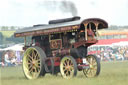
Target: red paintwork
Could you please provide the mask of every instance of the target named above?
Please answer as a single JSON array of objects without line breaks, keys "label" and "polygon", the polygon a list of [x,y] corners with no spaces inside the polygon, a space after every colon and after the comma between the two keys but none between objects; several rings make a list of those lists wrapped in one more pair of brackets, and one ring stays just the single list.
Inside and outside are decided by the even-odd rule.
[{"label": "red paintwork", "polygon": [[79,65],[77,66],[78,70],[82,70],[84,66],[85,67],[89,67],[89,65],[85,64],[81,64],[83,65]]},{"label": "red paintwork", "polygon": [[91,51],[87,53],[89,54],[87,55],[92,54],[100,54],[102,52],[100,51]]},{"label": "red paintwork", "polygon": [[50,59],[53,59],[54,61],[54,66],[59,66],[60,64],[60,57],[49,57],[51,58],[47,58],[45,62],[46,62],[48,66],[51,66],[51,62]]},{"label": "red paintwork", "polygon": [[126,39],[107,39],[99,40],[98,43],[94,44],[95,45],[110,45],[114,43],[117,43],[123,41],[128,41],[128,38],[124,38]]},{"label": "red paintwork", "polygon": [[81,58],[77,58],[76,61],[79,65],[80,64],[82,63],[82,59]]}]

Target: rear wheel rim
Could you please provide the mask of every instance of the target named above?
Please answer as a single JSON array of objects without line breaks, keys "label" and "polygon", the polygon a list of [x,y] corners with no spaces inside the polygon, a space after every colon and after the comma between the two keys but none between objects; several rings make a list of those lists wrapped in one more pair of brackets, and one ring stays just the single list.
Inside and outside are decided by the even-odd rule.
[{"label": "rear wheel rim", "polygon": [[28,48],[25,53],[24,55],[23,62],[23,68],[25,75],[28,79],[35,79],[40,75],[41,69],[41,63],[40,59],[41,61],[40,57],[41,58],[39,53],[38,52],[35,48]]},{"label": "rear wheel rim", "polygon": [[86,77],[95,77],[97,74],[98,65],[96,60],[94,56],[90,55],[86,58],[86,59],[89,65],[89,68],[83,70],[84,73]]},{"label": "rear wheel rim", "polygon": [[73,77],[74,75],[75,70],[74,69],[74,64],[71,58],[67,57],[65,57],[61,60],[60,69],[61,73],[64,78],[68,79]]}]

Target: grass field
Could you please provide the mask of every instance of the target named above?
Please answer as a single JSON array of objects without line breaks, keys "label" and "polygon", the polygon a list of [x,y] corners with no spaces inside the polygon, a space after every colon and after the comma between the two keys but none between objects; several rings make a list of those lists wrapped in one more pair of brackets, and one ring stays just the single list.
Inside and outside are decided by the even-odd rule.
[{"label": "grass field", "polygon": [[10,67],[0,68],[1,70],[1,85],[128,85],[128,61],[123,61],[125,62],[102,62],[101,65],[101,72],[99,76],[94,78],[86,78],[83,74],[82,72],[78,72],[77,76],[71,79],[63,79],[60,75],[60,74],[57,76],[53,76],[48,74],[44,77],[39,78],[35,80],[27,80],[24,76],[22,70],[22,68],[20,67]]},{"label": "grass field", "polygon": [[4,36],[7,38],[11,37],[14,33],[16,31],[0,31],[3,35]]}]

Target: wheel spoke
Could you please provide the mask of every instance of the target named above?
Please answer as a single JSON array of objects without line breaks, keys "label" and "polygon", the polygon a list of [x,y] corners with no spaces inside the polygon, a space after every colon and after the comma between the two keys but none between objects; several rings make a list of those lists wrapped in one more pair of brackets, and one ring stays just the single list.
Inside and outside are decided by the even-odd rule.
[{"label": "wheel spoke", "polygon": [[36,68],[40,68],[40,61],[39,60],[35,60],[35,66]]},{"label": "wheel spoke", "polygon": [[37,73],[37,69],[38,68],[34,67],[36,73]]},{"label": "wheel spoke", "polygon": [[38,57],[37,58],[38,54],[38,53],[35,54],[35,58],[37,61]]},{"label": "wheel spoke", "polygon": [[91,64],[90,59],[91,58],[87,58],[88,63]]},{"label": "wheel spoke", "polygon": [[32,67],[30,67],[29,70],[29,72],[32,72]]},{"label": "wheel spoke", "polygon": [[27,53],[28,59],[28,60],[32,61],[33,60],[31,56],[28,54]]},{"label": "wheel spoke", "polygon": [[92,66],[95,68],[97,68],[97,64],[96,64]]},{"label": "wheel spoke", "polygon": [[72,66],[70,66],[70,71],[73,71],[74,67]]},{"label": "wheel spoke", "polygon": [[28,56],[28,62],[31,63],[32,61]]},{"label": "wheel spoke", "polygon": [[96,71],[93,70],[95,69],[87,69],[83,71],[86,73],[84,74],[88,77],[92,77],[95,76]]},{"label": "wheel spoke", "polygon": [[39,68],[36,68],[37,72],[39,72]]},{"label": "wheel spoke", "polygon": [[32,68],[33,65],[32,64],[28,64],[28,68]]},{"label": "wheel spoke", "polygon": [[37,65],[34,67],[41,68],[39,67],[41,66]]},{"label": "wheel spoke", "polygon": [[64,62],[66,66],[67,64],[66,59]]},{"label": "wheel spoke", "polygon": [[35,75],[35,73],[34,72],[31,73],[32,75],[33,78]]},{"label": "wheel spoke", "polygon": [[92,64],[92,58],[90,58],[90,64]]},{"label": "wheel spoke", "polygon": [[69,74],[67,70],[66,72],[66,76],[70,75]]},{"label": "wheel spoke", "polygon": [[91,74],[91,70],[89,68],[86,74],[89,78]]},{"label": "wheel spoke", "polygon": [[93,63],[93,58],[91,56],[90,61],[91,66]]},{"label": "wheel spoke", "polygon": [[87,74],[89,70],[90,69],[85,69],[85,74]]},{"label": "wheel spoke", "polygon": [[93,57],[93,63],[97,62],[96,61]]},{"label": "wheel spoke", "polygon": [[96,64],[96,61],[93,57],[92,65]]},{"label": "wheel spoke", "polygon": [[66,69],[64,66],[63,68],[64,72]]},{"label": "wheel spoke", "polygon": [[70,77],[72,72],[70,70],[69,72],[68,70],[68,74]]},{"label": "wheel spoke", "polygon": [[93,65],[97,65],[96,61],[95,61],[91,64]]},{"label": "wheel spoke", "polygon": [[32,58],[35,59],[35,54],[33,49],[32,52]]},{"label": "wheel spoke", "polygon": [[40,60],[35,60],[36,64],[40,64]]},{"label": "wheel spoke", "polygon": [[67,65],[69,66],[70,63],[68,62],[71,60],[67,59]]},{"label": "wheel spoke", "polygon": [[63,63],[64,66],[67,66],[65,65],[67,64]]},{"label": "wheel spoke", "polygon": [[93,68],[92,70],[94,74],[95,74],[97,70]]},{"label": "wheel spoke", "polygon": [[29,69],[30,73],[33,72],[33,67],[32,67],[30,68]]},{"label": "wheel spoke", "polygon": [[27,64],[31,65],[30,64],[32,63],[28,60]]},{"label": "wheel spoke", "polygon": [[92,68],[93,71],[97,71],[97,68]]}]

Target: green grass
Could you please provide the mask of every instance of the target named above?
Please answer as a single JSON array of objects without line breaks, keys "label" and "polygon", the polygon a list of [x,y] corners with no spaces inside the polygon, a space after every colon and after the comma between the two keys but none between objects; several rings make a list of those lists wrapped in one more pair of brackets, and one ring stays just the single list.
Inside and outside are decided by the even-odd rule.
[{"label": "green grass", "polygon": [[128,61],[123,61],[125,62],[102,62],[101,65],[101,72],[99,76],[94,78],[86,78],[83,74],[82,72],[78,72],[77,76],[71,79],[64,79],[60,76],[62,75],[54,76],[48,74],[44,77],[39,78],[35,80],[27,80],[24,76],[22,70],[22,68],[20,67],[10,67],[0,68],[1,70],[1,85],[128,85]]},{"label": "green grass", "polygon": [[7,38],[11,37],[14,33],[16,31],[0,31],[3,35],[4,36]]}]

